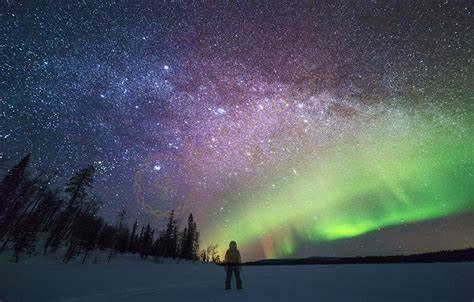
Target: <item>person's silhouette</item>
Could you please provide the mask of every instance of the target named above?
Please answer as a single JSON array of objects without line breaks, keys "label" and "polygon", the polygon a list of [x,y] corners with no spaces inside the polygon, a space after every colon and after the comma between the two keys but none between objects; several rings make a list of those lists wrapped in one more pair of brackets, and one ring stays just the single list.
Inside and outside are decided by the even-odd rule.
[{"label": "person's silhouette", "polygon": [[237,289],[242,289],[242,284],[240,276],[241,258],[240,252],[237,248],[237,244],[235,241],[231,241],[229,245],[229,249],[227,251],[225,255],[225,266],[226,276],[225,285],[225,289],[230,289],[231,283],[232,273],[234,273],[236,280],[237,285]]}]

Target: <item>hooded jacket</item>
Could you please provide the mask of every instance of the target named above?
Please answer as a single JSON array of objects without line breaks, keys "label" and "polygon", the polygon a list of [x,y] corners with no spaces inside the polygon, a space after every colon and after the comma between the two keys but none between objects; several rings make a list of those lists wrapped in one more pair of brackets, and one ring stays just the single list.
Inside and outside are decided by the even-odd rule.
[{"label": "hooded jacket", "polygon": [[231,242],[227,251],[225,255],[225,263],[228,264],[240,264],[241,262],[241,256],[239,251],[235,242]]}]

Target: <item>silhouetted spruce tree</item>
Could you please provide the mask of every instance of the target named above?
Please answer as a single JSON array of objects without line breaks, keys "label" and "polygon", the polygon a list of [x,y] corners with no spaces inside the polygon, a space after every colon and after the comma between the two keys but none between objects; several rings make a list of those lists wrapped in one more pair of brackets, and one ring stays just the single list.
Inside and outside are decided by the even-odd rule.
[{"label": "silhouetted spruce tree", "polygon": [[151,252],[153,241],[153,231],[151,228],[149,223],[148,223],[142,237],[140,247],[140,257],[143,259],[147,259]]},{"label": "silhouetted spruce tree", "polygon": [[16,194],[18,189],[26,177],[25,172],[30,160],[30,153],[23,158],[11,169],[7,173],[0,184],[0,217],[2,217],[5,212],[9,207],[17,194]]},{"label": "silhouetted spruce tree", "polygon": [[52,225],[60,211],[64,201],[61,199],[58,189],[48,190],[45,197],[44,208],[42,213],[44,218],[43,220],[41,232],[47,233],[52,227]]},{"label": "silhouetted spruce tree", "polygon": [[48,249],[51,245],[52,250],[55,251],[63,240],[68,239],[73,229],[73,226],[84,204],[87,194],[87,189],[92,187],[94,170],[94,166],[89,166],[83,169],[82,169],[70,178],[69,182],[66,184],[65,191],[69,198],[65,207],[58,216],[54,223],[50,231],[44,247],[44,254],[48,253]]},{"label": "silhouetted spruce tree", "polygon": [[112,257],[112,256],[116,254],[118,250],[119,242],[121,235],[126,214],[126,210],[125,209],[121,209],[118,214],[117,217],[116,231],[115,234],[112,247],[111,246],[110,251],[108,257],[108,262],[110,262]]},{"label": "silhouetted spruce tree", "polygon": [[168,221],[165,236],[165,252],[164,256],[166,257],[170,257],[175,258],[178,256],[177,250],[178,246],[178,241],[177,222],[174,217],[174,211],[171,211]]},{"label": "silhouetted spruce tree", "polygon": [[192,256],[192,260],[198,260],[199,258],[198,251],[199,253],[199,231],[198,233],[197,228],[196,226],[195,233],[195,234],[193,238],[193,243]]},{"label": "silhouetted spruce tree", "polygon": [[132,230],[129,241],[128,250],[133,253],[135,253],[137,252],[136,245],[138,240],[137,229],[138,225],[138,221],[136,219],[133,225]]},{"label": "silhouetted spruce tree", "polygon": [[121,253],[125,253],[128,252],[129,245],[130,231],[127,225],[124,225],[121,229],[119,233],[119,236],[117,246],[117,252]]},{"label": "silhouetted spruce tree", "polygon": [[152,227],[151,230],[150,239],[147,245],[147,255],[153,255],[153,251],[154,235],[155,231]]},{"label": "silhouetted spruce tree", "polygon": [[[92,188],[93,182],[93,177],[95,169],[91,164],[89,166],[81,170],[73,176],[65,186],[65,191],[70,197],[68,201],[67,208],[71,208],[73,214],[70,221],[66,230],[66,237],[72,231],[71,227],[81,210],[85,209],[86,212],[93,211],[97,211],[97,206],[93,203],[96,201],[91,199],[87,200],[88,194],[88,189]],[[87,205],[85,201],[91,201]]]},{"label": "silhouetted spruce tree", "polygon": [[17,225],[21,220],[28,212],[35,200],[35,196],[37,195],[39,186],[40,179],[42,175],[38,175],[33,179],[29,179],[26,175],[16,192],[14,198],[10,200],[10,203],[3,215],[0,219],[0,239],[6,238],[5,242],[9,242],[9,233],[10,233],[17,228]]},{"label": "silhouetted spruce tree", "polygon": [[48,185],[50,178],[48,178],[41,185],[41,190],[38,190],[36,195],[26,208],[27,208],[17,220],[10,231],[10,235],[5,242],[3,248],[10,239],[13,243],[14,257],[14,261],[18,262],[22,253],[26,253],[27,255],[31,255],[35,252],[36,246],[37,235],[45,228],[45,224],[49,215],[53,215],[57,208],[57,197],[54,192],[49,189]]},{"label": "silhouetted spruce tree", "polygon": [[83,247],[87,245],[87,241],[92,238],[95,242],[95,237],[91,238],[91,228],[95,227],[95,217],[99,209],[99,205],[94,200],[90,200],[87,204],[83,204],[79,210],[75,218],[70,227],[71,229],[66,241],[68,247],[64,256],[63,261],[66,263],[70,261],[80,254]]},{"label": "silhouetted spruce tree", "polygon": [[188,231],[186,226],[183,231],[180,235],[179,254],[181,259],[187,259],[187,256],[189,252],[188,235]]},{"label": "silhouetted spruce tree", "polygon": [[[29,192],[27,198],[24,203],[21,203],[21,207],[17,208],[14,213],[10,213],[11,209],[6,213],[4,223],[7,222],[5,227],[7,227],[6,238],[0,250],[1,252],[11,240],[17,243],[15,245],[17,249],[19,242],[28,242],[27,238],[22,238],[22,236],[32,237],[33,242],[37,233],[39,233],[46,218],[45,216],[51,201],[52,193],[49,188],[49,184],[54,175],[47,177],[42,177],[44,174],[40,174],[31,181],[27,180],[24,185],[26,186]],[[20,248],[19,252],[20,253],[24,249]]]},{"label": "silhouetted spruce tree", "polygon": [[199,233],[197,229],[197,225],[193,218],[192,214],[191,213],[188,219],[188,229],[191,228],[192,232],[187,236],[189,236],[190,246],[190,250],[189,259],[192,260],[197,260],[198,258],[199,244]]},{"label": "silhouetted spruce tree", "polygon": [[28,215],[17,227],[13,233],[12,231],[12,236],[11,240],[13,243],[13,249],[14,253],[12,259],[15,262],[19,262],[21,254],[25,253],[27,255],[31,256],[35,251],[36,238],[39,230],[40,224],[40,217],[34,215]]},{"label": "silhouetted spruce tree", "polygon": [[109,224],[104,224],[101,229],[98,239],[98,248],[103,251],[105,251],[108,247],[112,246],[115,233],[115,227]]},{"label": "silhouetted spruce tree", "polygon": [[198,241],[199,233],[198,235],[197,227],[192,214],[190,214],[188,218],[188,226],[184,229],[181,247],[181,258],[189,260],[198,260],[198,252],[199,248]]},{"label": "silhouetted spruce tree", "polygon": [[154,243],[153,248],[155,260],[160,257],[165,257],[166,251],[166,232],[162,231],[161,231],[157,237],[157,238]]},{"label": "silhouetted spruce tree", "polygon": [[101,217],[95,217],[95,215],[88,215],[86,219],[87,219],[87,227],[84,227],[81,233],[80,249],[84,255],[82,259],[82,263],[85,263],[90,254],[97,248],[98,240],[102,226],[105,223]]},{"label": "silhouetted spruce tree", "polygon": [[140,252],[142,248],[142,244],[145,231],[145,225],[142,225],[140,233],[137,239],[136,246],[138,254],[139,252],[140,254]]}]

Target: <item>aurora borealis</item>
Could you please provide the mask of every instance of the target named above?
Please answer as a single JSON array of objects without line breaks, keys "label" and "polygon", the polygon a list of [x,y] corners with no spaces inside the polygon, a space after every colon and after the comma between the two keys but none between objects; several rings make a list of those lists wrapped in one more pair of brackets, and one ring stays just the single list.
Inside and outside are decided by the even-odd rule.
[{"label": "aurora borealis", "polygon": [[[465,135],[472,132],[472,121],[453,116],[450,121],[456,121],[457,129],[453,129],[453,124],[443,124],[438,120],[421,121],[419,117],[410,121],[415,117],[397,115],[396,121],[387,116],[364,127],[368,127],[361,136],[355,137],[350,133],[349,141],[345,138],[321,152],[317,159],[307,159],[302,162],[314,164],[297,170],[302,172],[290,176],[283,183],[269,189],[238,199],[245,201],[245,206],[237,210],[237,214],[231,217],[236,220],[228,229],[220,230],[213,236],[222,236],[221,241],[230,235],[241,242],[260,240],[266,257],[289,256],[293,251],[298,240],[328,241],[357,236],[389,226],[426,220],[455,214],[473,209],[472,199],[474,189],[471,185],[473,168],[472,155],[473,145],[472,136]],[[400,126],[404,129],[401,133]]]},{"label": "aurora borealis", "polygon": [[216,242],[223,249],[231,239],[236,240],[245,258],[409,253],[474,246],[474,126],[472,1],[264,1],[256,3],[216,1],[202,2],[95,1],[27,3],[8,1],[2,11],[0,73],[0,169],[4,170],[28,152],[36,169],[61,169],[66,175],[92,162],[97,168],[95,191],[105,202],[102,213],[112,219],[121,208],[126,206],[130,222],[136,218],[161,226],[170,209],[175,209],[181,219],[193,211],[201,233],[201,246]]}]

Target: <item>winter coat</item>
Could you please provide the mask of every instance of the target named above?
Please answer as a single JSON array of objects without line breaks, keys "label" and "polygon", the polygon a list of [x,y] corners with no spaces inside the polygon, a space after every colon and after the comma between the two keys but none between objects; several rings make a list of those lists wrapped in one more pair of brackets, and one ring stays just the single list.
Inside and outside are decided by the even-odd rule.
[{"label": "winter coat", "polygon": [[235,248],[236,249],[229,248],[231,249],[228,249],[225,255],[225,264],[232,265],[232,264],[236,265],[241,263],[241,256],[239,250]]}]

